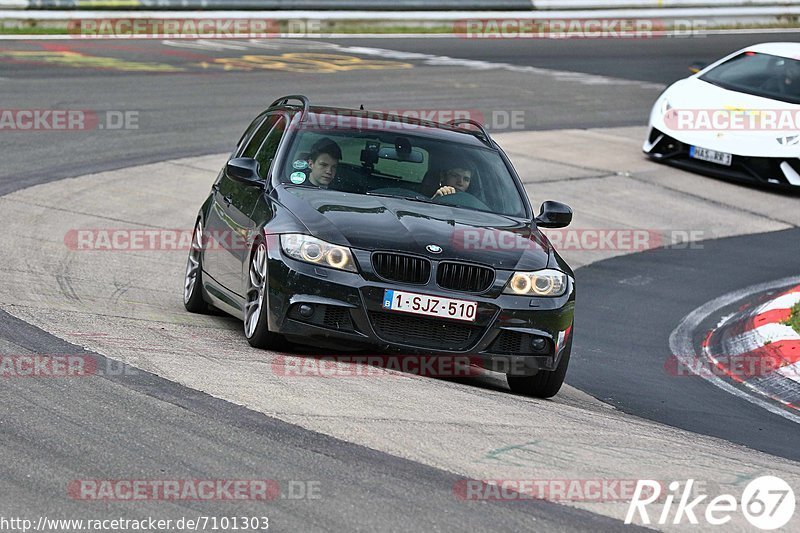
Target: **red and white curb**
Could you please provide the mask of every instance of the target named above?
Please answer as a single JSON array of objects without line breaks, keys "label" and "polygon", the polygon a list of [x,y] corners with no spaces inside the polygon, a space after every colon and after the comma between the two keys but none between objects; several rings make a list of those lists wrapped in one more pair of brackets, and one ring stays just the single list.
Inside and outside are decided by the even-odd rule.
[{"label": "red and white curb", "polygon": [[702,344],[703,353],[732,380],[789,408],[800,410],[800,334],[784,322],[789,319],[792,307],[800,302],[800,284],[753,308],[733,315],[725,320],[716,328],[709,332]]}]

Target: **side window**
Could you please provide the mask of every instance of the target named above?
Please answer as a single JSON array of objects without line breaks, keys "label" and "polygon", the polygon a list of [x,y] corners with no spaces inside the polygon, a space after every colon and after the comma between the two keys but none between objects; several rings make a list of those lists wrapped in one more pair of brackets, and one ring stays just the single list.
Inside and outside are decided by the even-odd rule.
[{"label": "side window", "polygon": [[259,148],[270,131],[280,118],[278,115],[274,115],[267,118],[248,142],[244,150],[239,157],[245,157],[254,158]]},{"label": "side window", "polygon": [[266,113],[262,113],[254,120],[251,123],[242,135],[236,145],[235,153],[238,153],[241,149],[244,142],[249,139],[258,126],[264,119]]},{"label": "side window", "polygon": [[279,144],[283,136],[285,130],[286,122],[282,117],[278,117],[277,122],[267,135],[261,147],[258,151],[255,157],[259,164],[259,174],[262,179],[266,179],[272,161],[275,157]]}]

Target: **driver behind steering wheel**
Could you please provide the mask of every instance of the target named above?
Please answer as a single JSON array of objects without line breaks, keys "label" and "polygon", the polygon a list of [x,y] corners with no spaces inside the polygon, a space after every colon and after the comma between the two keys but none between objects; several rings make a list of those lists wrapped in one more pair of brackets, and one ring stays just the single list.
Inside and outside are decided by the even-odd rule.
[{"label": "driver behind steering wheel", "polygon": [[760,89],[774,93],[784,94],[792,96],[800,96],[800,61],[785,58],[778,61],[775,74],[762,83],[759,87]]},{"label": "driver behind steering wheel", "polygon": [[434,198],[451,194],[458,192],[467,192],[473,180],[477,177],[470,168],[462,166],[456,166],[440,172],[439,187],[431,197]]}]

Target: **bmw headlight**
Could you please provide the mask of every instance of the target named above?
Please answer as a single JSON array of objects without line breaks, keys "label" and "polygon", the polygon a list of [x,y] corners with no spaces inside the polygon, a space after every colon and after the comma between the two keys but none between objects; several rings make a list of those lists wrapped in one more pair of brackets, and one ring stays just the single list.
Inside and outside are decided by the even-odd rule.
[{"label": "bmw headlight", "polygon": [[562,296],[567,288],[567,274],[558,270],[552,269],[544,269],[539,271],[529,272],[515,272],[504,290],[504,294],[511,294],[523,296],[552,297]]},{"label": "bmw headlight", "polygon": [[349,248],[329,243],[313,236],[301,234],[282,234],[280,237],[281,247],[284,253],[294,259],[313,264],[346,271],[358,272],[351,252]]}]

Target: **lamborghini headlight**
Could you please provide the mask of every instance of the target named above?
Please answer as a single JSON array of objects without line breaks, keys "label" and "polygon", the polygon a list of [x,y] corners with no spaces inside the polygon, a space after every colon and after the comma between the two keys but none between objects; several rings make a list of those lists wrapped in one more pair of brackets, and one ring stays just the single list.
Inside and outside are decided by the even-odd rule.
[{"label": "lamborghini headlight", "polygon": [[669,101],[668,98],[664,97],[661,101],[660,108],[660,113],[663,117],[666,113],[672,109],[672,106]]},{"label": "lamborghini headlight", "polygon": [[511,294],[523,296],[552,297],[562,296],[567,290],[568,277],[566,273],[553,269],[545,269],[543,270],[528,272],[515,272],[504,290],[504,294]]},{"label": "lamborghini headlight", "polygon": [[313,236],[301,234],[282,234],[280,237],[281,247],[284,253],[291,258],[308,263],[351,272],[358,272],[350,248],[329,243]]}]

